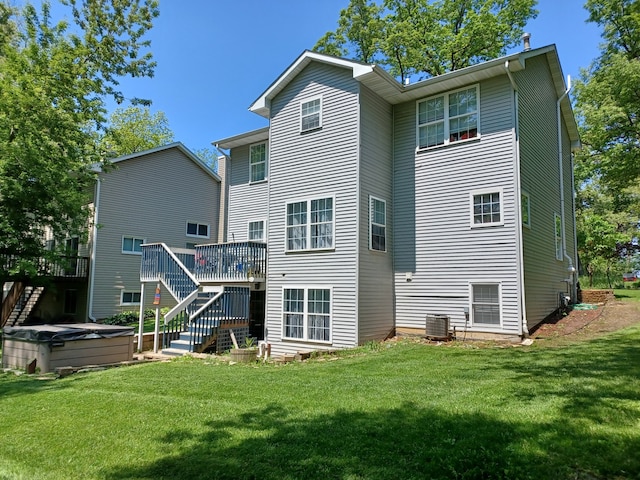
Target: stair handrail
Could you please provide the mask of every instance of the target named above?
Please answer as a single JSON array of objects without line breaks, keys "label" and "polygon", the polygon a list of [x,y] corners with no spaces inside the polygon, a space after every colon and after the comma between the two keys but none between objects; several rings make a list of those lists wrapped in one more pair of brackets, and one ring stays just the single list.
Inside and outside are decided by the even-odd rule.
[{"label": "stair handrail", "polygon": [[9,318],[11,314],[23,293],[26,287],[26,283],[15,281],[12,286],[2,304],[2,308],[0,322],[0,328],[4,327]]},{"label": "stair handrail", "polygon": [[223,286],[221,291],[211,298],[201,307],[189,317],[189,322],[191,322],[196,318],[213,303],[221,297],[225,292],[225,287]]},{"label": "stair handrail", "polygon": [[[145,265],[145,253],[149,250],[145,250],[145,247],[160,247],[182,271],[191,283],[189,296],[194,291],[198,290],[200,283],[184,264],[180,260],[168,246],[165,243],[159,242],[158,243],[142,244],[143,258],[141,262],[141,279],[146,278]],[[157,279],[163,283],[167,289],[178,302],[182,302],[183,299],[175,292],[166,278],[166,269],[157,268]]]},{"label": "stair handrail", "polygon": [[164,315],[164,324],[167,324],[180,313],[191,303],[196,299],[199,293],[198,288],[190,294],[177,304],[170,310]]}]

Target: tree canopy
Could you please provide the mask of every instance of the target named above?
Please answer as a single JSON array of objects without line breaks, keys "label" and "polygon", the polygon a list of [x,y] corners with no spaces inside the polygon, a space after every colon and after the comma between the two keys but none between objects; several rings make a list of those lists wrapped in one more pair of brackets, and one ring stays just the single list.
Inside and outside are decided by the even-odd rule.
[{"label": "tree canopy", "polygon": [[314,46],[314,50],[333,55],[352,58],[369,63],[379,63],[389,68],[391,73],[403,81],[412,76],[429,77],[438,75],[503,55],[508,48],[518,43],[528,20],[537,17],[536,0],[384,0],[380,3],[373,0],[351,0],[348,7],[340,12],[337,29],[326,33]]},{"label": "tree canopy", "polygon": [[[105,99],[111,95],[118,103],[126,100],[117,81],[124,76],[152,76],[155,66],[149,49],[149,42],[142,39],[159,12],[157,0],[60,0],[71,14],[73,25],[66,21],[52,22],[50,3],[44,1],[39,10],[29,4],[17,12],[8,0],[1,0],[0,5],[0,252],[4,261],[0,262],[0,279],[9,274],[31,276],[37,274],[38,258],[57,259],[60,249],[47,250],[44,240],[46,234],[60,245],[71,236],[85,237],[88,225],[90,194],[95,174],[92,166],[104,162],[105,156],[99,149],[98,136],[106,121]],[[135,103],[149,103],[140,99],[131,99]],[[20,259],[8,263],[7,258]]]},{"label": "tree canopy", "polygon": [[108,157],[116,157],[146,150],[174,142],[174,135],[164,112],[159,111],[152,114],[149,107],[135,106],[130,106],[126,108],[118,108],[111,114],[108,127],[101,141],[102,149]]}]

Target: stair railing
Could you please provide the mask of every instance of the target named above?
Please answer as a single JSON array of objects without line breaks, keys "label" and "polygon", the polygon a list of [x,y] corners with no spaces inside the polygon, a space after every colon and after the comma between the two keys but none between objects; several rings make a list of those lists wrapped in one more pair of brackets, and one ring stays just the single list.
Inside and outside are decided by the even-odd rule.
[{"label": "stair railing", "polygon": [[161,281],[177,302],[181,302],[200,287],[200,283],[184,264],[189,262],[190,254],[186,251],[182,251],[178,252],[183,261],[164,243],[155,243],[142,245],[142,254],[140,276],[141,281]]},{"label": "stair railing", "polygon": [[221,292],[216,295],[191,316],[189,322],[192,334],[190,338],[190,351],[194,351],[197,346],[194,340],[198,339],[200,345],[204,344],[207,339],[218,332],[220,328],[229,327],[234,324],[241,323],[248,321],[249,315],[249,306],[250,292],[248,287],[225,286]]},{"label": "stair railing", "polygon": [[5,299],[2,304],[2,308],[0,320],[0,328],[4,327],[10,316],[20,299],[26,287],[25,283],[16,281],[14,282]]}]

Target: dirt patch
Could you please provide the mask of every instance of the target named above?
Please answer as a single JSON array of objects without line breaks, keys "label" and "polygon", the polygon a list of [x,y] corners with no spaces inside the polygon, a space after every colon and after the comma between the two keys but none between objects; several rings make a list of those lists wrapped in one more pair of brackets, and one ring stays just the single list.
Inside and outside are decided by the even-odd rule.
[{"label": "dirt patch", "polygon": [[640,302],[624,302],[616,300],[612,300],[594,310],[574,310],[559,319],[546,322],[540,325],[529,335],[537,341],[551,341],[555,340],[574,341],[585,340],[598,337],[610,332],[619,330],[635,324],[640,323]]}]

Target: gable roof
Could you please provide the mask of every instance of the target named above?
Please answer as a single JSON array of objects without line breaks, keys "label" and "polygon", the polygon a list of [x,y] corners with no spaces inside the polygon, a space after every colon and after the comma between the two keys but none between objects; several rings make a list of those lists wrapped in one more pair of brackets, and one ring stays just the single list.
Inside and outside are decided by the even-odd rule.
[{"label": "gable roof", "polygon": [[[542,47],[512,54],[433,77],[406,86],[399,82],[380,66],[336,57],[306,50],[250,105],[249,110],[266,118],[270,117],[271,100],[281,91],[312,61],[352,70],[353,78],[369,88],[392,105],[412,100],[416,100],[504,74],[523,70],[527,59],[542,55],[546,56],[558,99],[567,89],[555,45]],[[569,99],[565,97],[561,103],[562,114],[572,141],[579,141],[578,129]]]},{"label": "gable roof", "polygon": [[183,144],[180,142],[175,142],[173,143],[134,153],[122,156],[109,160],[110,163],[115,164],[160,152],[176,148],[217,182],[221,182],[221,178],[206,164],[196,155]]}]

